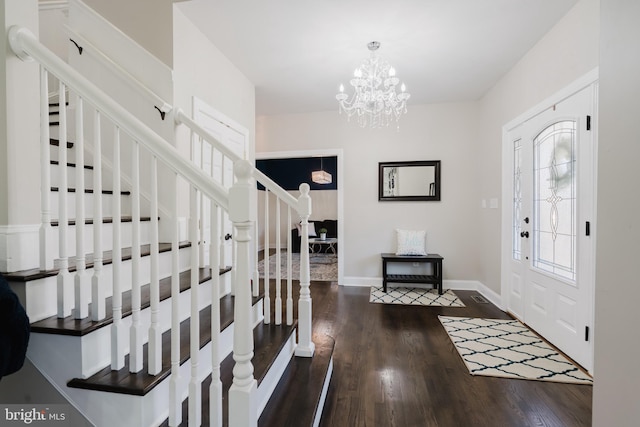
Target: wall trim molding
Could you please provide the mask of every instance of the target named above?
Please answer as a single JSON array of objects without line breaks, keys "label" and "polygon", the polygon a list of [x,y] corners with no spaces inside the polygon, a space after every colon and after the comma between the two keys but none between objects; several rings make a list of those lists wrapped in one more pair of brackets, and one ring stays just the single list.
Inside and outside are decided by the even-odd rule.
[{"label": "wall trim molding", "polygon": [[39,236],[40,224],[31,224],[29,225],[10,225],[0,226],[0,272],[11,272],[39,268]]},{"label": "wall trim molding", "polygon": [[47,10],[68,10],[69,6],[69,0],[39,0],[38,6],[40,11]]}]

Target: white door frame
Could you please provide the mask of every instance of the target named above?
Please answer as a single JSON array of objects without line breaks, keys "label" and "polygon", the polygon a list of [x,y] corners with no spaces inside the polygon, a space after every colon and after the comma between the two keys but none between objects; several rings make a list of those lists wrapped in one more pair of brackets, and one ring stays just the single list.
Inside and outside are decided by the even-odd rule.
[{"label": "white door frame", "polygon": [[[510,305],[510,263],[512,247],[512,204],[507,202],[513,198],[511,185],[512,177],[512,164],[513,149],[512,142],[509,136],[512,130],[550,108],[580,91],[592,85],[596,88],[594,92],[594,115],[597,119],[597,94],[598,69],[597,68],[583,76],[563,89],[512,120],[503,126],[502,131],[502,200],[506,201],[502,204],[501,233],[501,302],[505,310],[509,311]],[[597,120],[592,120],[593,144],[594,153],[593,158],[593,180],[594,184],[593,195],[594,207],[597,196],[595,184],[597,180]],[[591,283],[593,294],[589,308],[591,315],[590,324],[594,326],[594,315],[595,283]],[[596,243],[596,234],[593,228],[592,233],[593,244],[591,248],[591,259],[595,260]],[[595,278],[595,261],[591,266],[592,270],[591,275],[593,282]],[[590,332],[590,340],[593,344],[594,337],[593,332],[595,328],[591,327]],[[595,208],[593,214],[593,223],[597,225]],[[592,373],[593,365],[586,368]]]},{"label": "white door frame", "polygon": [[341,285],[344,283],[344,256],[346,248],[344,234],[344,175],[343,168],[344,162],[343,155],[344,157],[343,149],[319,149],[315,150],[285,151],[255,153],[256,160],[279,159],[309,157],[331,157],[335,156],[337,159],[337,165],[338,183],[337,187],[338,195],[337,202],[338,236],[340,236],[338,255],[338,284]]}]

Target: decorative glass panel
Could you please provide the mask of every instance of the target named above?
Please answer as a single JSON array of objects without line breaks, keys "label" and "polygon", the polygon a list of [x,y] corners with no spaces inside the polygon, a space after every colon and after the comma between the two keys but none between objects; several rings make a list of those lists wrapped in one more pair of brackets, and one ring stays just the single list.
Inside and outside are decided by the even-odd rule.
[{"label": "decorative glass panel", "polygon": [[534,244],[533,265],[537,268],[572,281],[576,279],[576,207],[576,123],[572,121],[562,121],[549,126],[534,139],[534,215],[533,234]]},{"label": "decorative glass panel", "polygon": [[512,256],[514,260],[521,260],[521,239],[520,235],[521,229],[521,212],[522,204],[521,181],[521,165],[522,167],[521,150],[522,145],[520,139],[514,141],[513,156],[513,203],[512,234]]}]

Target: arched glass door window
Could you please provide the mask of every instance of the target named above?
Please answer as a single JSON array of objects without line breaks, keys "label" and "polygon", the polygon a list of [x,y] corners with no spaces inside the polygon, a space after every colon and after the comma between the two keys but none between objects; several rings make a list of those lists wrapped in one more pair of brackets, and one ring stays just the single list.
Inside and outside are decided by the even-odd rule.
[{"label": "arched glass door window", "polygon": [[577,223],[576,198],[576,121],[565,120],[555,123],[545,128],[534,140],[534,184],[533,267],[567,280],[576,281],[576,229]]}]

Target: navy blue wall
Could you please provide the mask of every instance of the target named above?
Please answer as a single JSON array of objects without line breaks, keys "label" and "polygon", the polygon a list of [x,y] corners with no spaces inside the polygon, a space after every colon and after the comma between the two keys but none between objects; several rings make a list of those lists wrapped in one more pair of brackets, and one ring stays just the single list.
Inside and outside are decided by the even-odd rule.
[{"label": "navy blue wall", "polygon": [[[312,190],[337,190],[337,157],[312,157],[308,158],[268,159],[260,160],[256,160],[256,168],[262,172],[286,190],[298,190],[301,183],[305,182],[309,184]],[[322,161],[322,169],[332,175],[332,184],[316,184],[311,181],[311,172],[321,168],[321,159]],[[258,190],[264,190],[264,186],[258,185]]]}]

